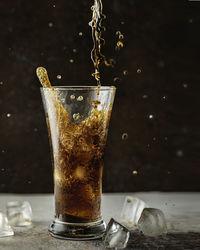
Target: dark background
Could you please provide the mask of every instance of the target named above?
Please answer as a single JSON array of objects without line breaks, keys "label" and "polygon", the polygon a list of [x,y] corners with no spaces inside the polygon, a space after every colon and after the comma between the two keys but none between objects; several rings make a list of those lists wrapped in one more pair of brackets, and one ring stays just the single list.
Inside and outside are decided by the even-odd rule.
[{"label": "dark background", "polygon": [[[115,68],[108,68],[102,67],[102,85],[116,85],[118,89],[113,110],[105,158],[105,164],[103,186],[104,192],[117,191],[139,191],[148,190],[177,191],[200,191],[200,118],[199,112],[200,102],[199,98],[200,84],[200,2],[195,2],[172,0],[103,0],[104,9],[107,19],[103,22],[108,30],[102,34],[107,42],[103,49],[104,54],[115,59],[116,63]],[[47,68],[51,81],[55,85],[96,85],[91,75],[93,68],[90,57],[92,45],[91,30],[87,23],[91,20],[91,7],[93,1],[80,0],[40,1],[15,0],[9,1],[1,0],[0,5],[0,183],[0,192],[53,192],[53,187],[48,138],[43,109],[39,89],[40,85],[35,74],[36,67],[41,65]],[[118,52],[114,51],[117,40],[116,33],[119,29],[124,36],[124,48]],[[128,133],[128,139],[122,140],[122,133]],[[61,75],[63,79],[57,79],[57,75]],[[128,71],[127,75],[123,75],[124,70]]]}]

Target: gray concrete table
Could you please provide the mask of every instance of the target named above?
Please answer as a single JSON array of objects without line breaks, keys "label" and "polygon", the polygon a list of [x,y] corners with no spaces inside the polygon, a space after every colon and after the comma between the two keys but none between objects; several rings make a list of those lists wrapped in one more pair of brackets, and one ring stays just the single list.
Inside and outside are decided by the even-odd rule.
[{"label": "gray concrete table", "polygon": [[[28,228],[14,228],[15,235],[11,237],[0,238],[0,249],[5,250],[30,250],[34,249],[43,250],[47,249],[50,250],[55,250],[57,249],[62,250],[66,249],[68,250],[79,249],[83,250],[85,249],[89,250],[104,249],[102,242],[100,240],[92,241],[73,241],[56,239],[50,236],[47,230],[49,224],[53,217],[53,195],[24,195],[0,194],[0,210],[5,211],[6,202],[17,200],[26,200],[30,202],[33,210],[33,225]],[[109,194],[103,194],[102,210],[103,216],[107,223],[111,217],[119,221],[120,219],[120,213],[125,196],[129,195],[137,197],[145,201],[149,206],[161,209],[166,215],[168,227],[170,232],[179,233],[176,235],[188,235],[188,232],[194,232],[190,237],[193,241],[198,234],[199,240],[196,244],[200,244],[200,197],[200,193],[156,193],[149,193]],[[133,244],[141,244],[133,240],[127,249],[136,249]],[[162,246],[164,247],[164,243],[162,241]],[[149,248],[140,248],[143,249],[151,249]],[[199,248],[194,248],[195,249],[200,249],[200,245]],[[163,249],[168,249],[166,248],[160,248]],[[186,248],[189,249],[194,249],[192,248]]]}]

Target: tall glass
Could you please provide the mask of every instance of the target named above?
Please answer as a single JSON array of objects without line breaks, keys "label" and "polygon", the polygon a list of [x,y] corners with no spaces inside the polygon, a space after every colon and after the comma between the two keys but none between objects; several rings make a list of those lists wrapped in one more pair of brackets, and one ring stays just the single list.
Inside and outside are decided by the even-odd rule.
[{"label": "tall glass", "polygon": [[50,233],[55,237],[69,239],[91,239],[100,238],[103,234],[105,230],[105,224],[101,215],[102,174],[103,170],[103,159],[108,129],[115,93],[115,87],[87,87],[76,86],[72,87],[63,87],[41,88],[41,92],[44,106],[52,153],[54,180],[55,208],[55,217],[49,229]]}]

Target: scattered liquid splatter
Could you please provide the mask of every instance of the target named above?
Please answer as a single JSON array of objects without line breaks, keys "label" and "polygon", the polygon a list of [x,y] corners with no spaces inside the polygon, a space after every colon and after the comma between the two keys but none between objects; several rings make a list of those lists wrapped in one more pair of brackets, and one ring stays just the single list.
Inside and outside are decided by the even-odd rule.
[{"label": "scattered liquid splatter", "polygon": [[117,38],[118,36],[118,41],[116,45],[116,48],[114,48],[118,51],[122,48],[124,47],[124,42],[123,44],[124,36],[121,32],[122,31],[117,31],[116,34]]},{"label": "scattered liquid splatter", "polygon": [[7,113],[7,116],[8,118],[12,116],[11,115],[10,113]]},{"label": "scattered liquid splatter", "polygon": [[138,173],[137,169],[136,171],[135,169],[132,173],[134,174],[132,175],[137,175]]},{"label": "scattered liquid splatter", "polygon": [[48,25],[50,28],[53,27],[53,23],[51,22],[50,21]]},{"label": "scattered liquid splatter", "polygon": [[63,77],[61,75],[57,75],[57,79],[61,80],[60,79]]},{"label": "scattered liquid splatter", "polygon": [[126,70],[124,70],[123,73],[124,76],[127,76],[128,75],[128,71]]},{"label": "scattered liquid splatter", "polygon": [[122,136],[122,140],[127,140],[128,138],[128,134],[127,133],[123,133]]},{"label": "scattered liquid splatter", "polygon": [[72,59],[69,60],[70,63],[74,63],[74,60]]},{"label": "scattered liquid splatter", "polygon": [[3,85],[3,83],[4,82],[0,81],[0,85]]},{"label": "scattered liquid splatter", "polygon": [[137,73],[140,74],[141,74],[142,70],[141,69],[137,69]]},{"label": "scattered liquid splatter", "polygon": [[73,53],[77,53],[77,50],[75,49],[73,49]]},{"label": "scattered liquid splatter", "polygon": [[79,36],[83,36],[83,33],[81,32],[79,32]]},{"label": "scattered liquid splatter", "polygon": [[92,37],[94,46],[91,52],[91,58],[94,65],[95,72],[91,75],[96,78],[97,83],[99,86],[101,85],[100,80],[100,68],[99,70],[100,65],[106,61],[105,57],[101,52],[102,45],[106,44],[105,43],[105,41],[102,37],[102,30],[106,30],[102,27],[102,20],[106,18],[106,16],[102,13],[103,9],[102,1],[100,0],[94,0],[94,4],[91,9],[92,11],[92,21],[88,24],[91,26],[92,30]]}]

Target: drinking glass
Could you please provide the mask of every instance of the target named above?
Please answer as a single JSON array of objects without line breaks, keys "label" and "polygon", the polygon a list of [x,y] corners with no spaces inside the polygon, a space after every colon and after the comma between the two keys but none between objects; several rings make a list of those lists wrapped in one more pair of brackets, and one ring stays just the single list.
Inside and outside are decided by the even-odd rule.
[{"label": "drinking glass", "polygon": [[41,92],[44,106],[52,155],[54,182],[55,212],[55,217],[49,228],[50,233],[55,237],[59,238],[84,240],[100,238],[105,231],[105,223],[102,218],[101,212],[102,176],[104,163],[103,159],[108,129],[116,88],[104,86],[100,87],[84,86],[75,86],[71,87],[61,86],[63,87],[41,88]]}]

